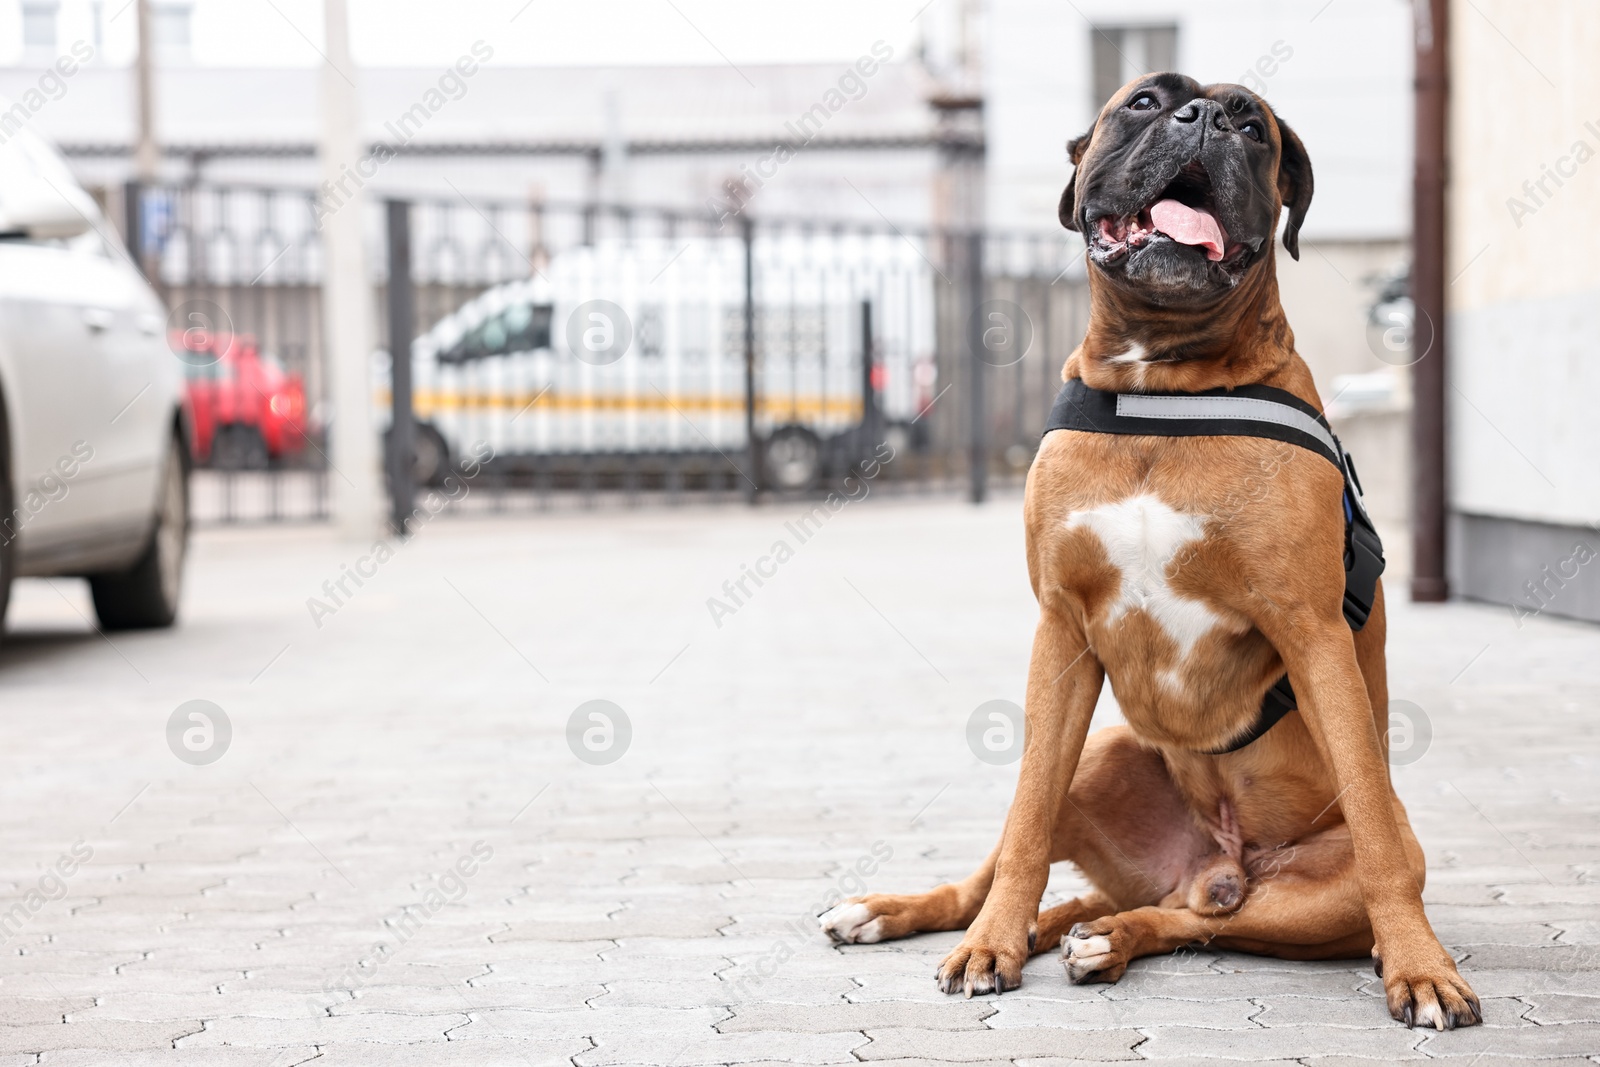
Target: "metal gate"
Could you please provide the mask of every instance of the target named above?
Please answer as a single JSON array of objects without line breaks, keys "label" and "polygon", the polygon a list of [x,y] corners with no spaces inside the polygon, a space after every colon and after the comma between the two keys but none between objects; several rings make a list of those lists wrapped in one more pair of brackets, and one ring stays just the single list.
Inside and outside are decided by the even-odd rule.
[{"label": "metal gate", "polygon": [[[405,465],[391,448],[391,484],[401,496],[470,471],[474,487],[455,508],[500,510],[814,494],[870,473],[876,491],[984,494],[1025,476],[1064,361],[1085,327],[1080,241],[1072,234],[1010,234],[747,217],[714,221],[705,215],[664,210],[454,198],[345,207],[367,212],[374,334],[372,413],[374,433],[411,440]],[[199,522],[317,520],[328,516],[327,375],[321,338],[322,258],[311,191],[195,185],[127,189],[125,215],[131,248],[172,309],[169,340],[186,367],[201,436],[194,505]],[[389,336],[409,333],[409,375],[391,375]],[[398,430],[391,425],[395,392],[402,400]]]}]

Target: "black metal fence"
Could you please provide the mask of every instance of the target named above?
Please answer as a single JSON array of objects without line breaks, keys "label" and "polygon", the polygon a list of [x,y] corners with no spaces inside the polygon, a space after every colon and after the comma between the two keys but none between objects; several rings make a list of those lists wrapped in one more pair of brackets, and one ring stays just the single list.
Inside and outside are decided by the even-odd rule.
[{"label": "black metal fence", "polygon": [[[1086,312],[1078,239],[1068,234],[1010,234],[682,213],[664,210],[455,198],[347,206],[366,212],[373,294],[372,423],[389,446],[391,487],[402,496],[466,470],[473,486],[458,507],[503,510],[581,503],[808,494],[831,488],[867,463],[877,491],[964,492],[978,498],[1025,475],[1065,357],[1082,334]],[[125,197],[129,244],[169,304],[173,350],[187,361],[200,441],[195,500],[200,522],[320,519],[329,513],[327,366],[322,343],[322,260],[314,194],[305,190],[203,186],[129,188]],[[389,337],[403,334],[413,357],[391,374]]]}]

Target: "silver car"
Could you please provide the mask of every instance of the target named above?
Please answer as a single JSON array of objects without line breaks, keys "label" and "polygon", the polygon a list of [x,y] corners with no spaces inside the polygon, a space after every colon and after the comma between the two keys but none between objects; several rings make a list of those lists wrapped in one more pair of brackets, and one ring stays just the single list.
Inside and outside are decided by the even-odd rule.
[{"label": "silver car", "polygon": [[0,140],[0,488],[0,620],[15,576],[87,576],[100,625],[107,629],[168,626],[176,617],[188,529],[188,453],[181,366],[167,348],[166,310],[118,243],[92,199],[79,187],[59,155],[32,132],[22,128]]}]

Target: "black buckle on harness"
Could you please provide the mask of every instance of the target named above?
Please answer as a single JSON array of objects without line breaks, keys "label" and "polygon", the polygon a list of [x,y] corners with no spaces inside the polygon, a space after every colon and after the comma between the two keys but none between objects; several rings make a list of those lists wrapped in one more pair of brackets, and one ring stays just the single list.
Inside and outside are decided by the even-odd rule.
[{"label": "black buckle on harness", "polygon": [[1359,521],[1350,524],[1346,556],[1346,585],[1343,602],[1343,613],[1352,630],[1359,631],[1365,626],[1373,609],[1377,582],[1385,567],[1382,544],[1377,532]]},{"label": "black buckle on harness", "polygon": [[1361,502],[1361,484],[1352,458],[1339,446],[1345,478],[1346,536],[1345,557],[1346,583],[1342,610],[1352,630],[1359,631],[1365,626],[1374,605],[1377,581],[1386,567],[1381,540]]}]

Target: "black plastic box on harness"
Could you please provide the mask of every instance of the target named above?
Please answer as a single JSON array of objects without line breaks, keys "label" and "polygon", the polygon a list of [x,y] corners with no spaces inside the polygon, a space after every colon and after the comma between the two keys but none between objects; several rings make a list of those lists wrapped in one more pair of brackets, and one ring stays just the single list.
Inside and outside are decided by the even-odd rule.
[{"label": "black plastic box on harness", "polygon": [[[1345,520],[1343,613],[1352,630],[1362,630],[1374,605],[1377,581],[1385,566],[1381,541],[1365,509],[1354,465],[1320,411],[1287,391],[1259,384],[1197,393],[1158,394],[1109,392],[1088,387],[1079,378],[1066,381],[1053,406],[1043,433],[1061,429],[1108,434],[1176,437],[1197,436],[1245,436],[1285,442],[1318,453],[1340,470],[1344,482],[1343,503]],[[1214,753],[1233,752],[1253,742],[1297,706],[1287,673],[1265,693],[1259,719],[1248,731]]]}]

